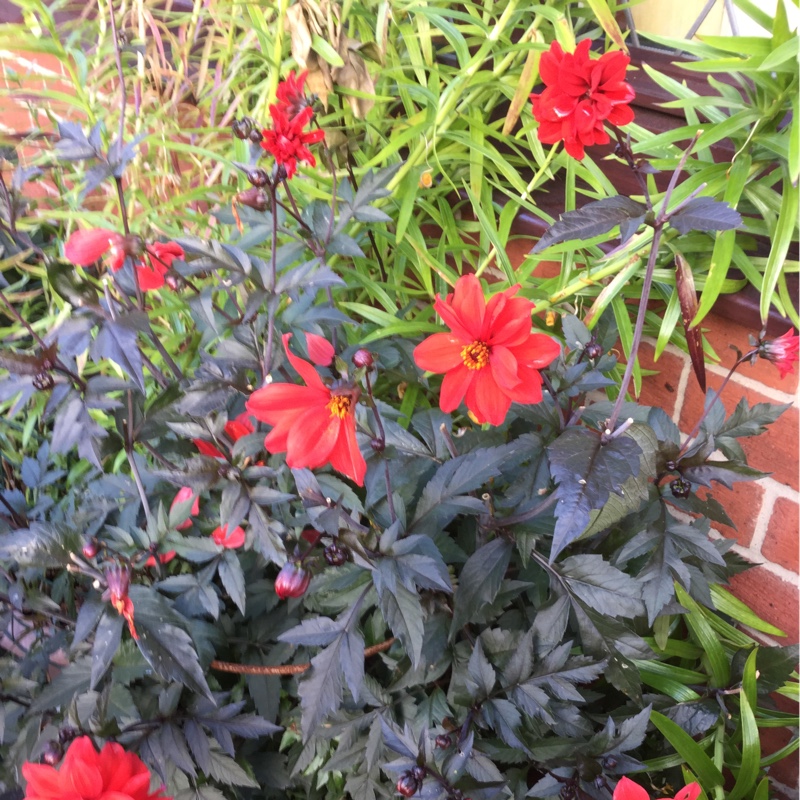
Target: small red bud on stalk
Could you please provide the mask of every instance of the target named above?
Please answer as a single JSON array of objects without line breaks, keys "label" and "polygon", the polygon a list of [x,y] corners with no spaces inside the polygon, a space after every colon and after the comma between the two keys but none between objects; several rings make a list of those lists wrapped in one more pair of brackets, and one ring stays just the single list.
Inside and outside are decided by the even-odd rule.
[{"label": "small red bud on stalk", "polygon": [[396,784],[396,789],[398,793],[405,797],[411,797],[419,790],[419,782],[410,771],[401,775]]},{"label": "small red bud on stalk", "polygon": [[343,565],[347,560],[347,551],[337,543],[333,543],[324,549],[323,554],[325,560],[328,565],[337,567]]},{"label": "small red bud on stalk", "polygon": [[295,598],[301,597],[306,591],[309,585],[311,578],[311,573],[306,570],[296,562],[288,561],[281,569],[275,581],[274,588],[276,593],[280,599]]},{"label": "small red bud on stalk", "polygon": [[263,168],[255,168],[249,171],[248,171],[246,176],[248,181],[255,187],[263,187],[269,184],[269,175]]},{"label": "small red bud on stalk", "polygon": [[41,756],[41,762],[49,766],[54,766],[58,764],[63,756],[63,749],[60,743],[56,741],[49,741],[44,747]]},{"label": "small red bud on stalk", "polygon": [[448,748],[451,744],[451,737],[446,734],[438,734],[435,739],[435,746],[440,749],[444,749]]},{"label": "small red bud on stalk", "polygon": [[677,498],[685,498],[689,496],[691,492],[691,483],[687,480],[683,478],[679,478],[671,482],[670,486],[673,496]]},{"label": "small red bud on stalk", "polygon": [[585,348],[585,352],[588,358],[595,360],[602,357],[604,351],[601,345],[596,342],[589,342]]},{"label": "small red bud on stalk", "polygon": [[374,363],[374,357],[371,352],[363,348],[361,348],[355,352],[352,358],[354,365],[359,368],[370,368]]},{"label": "small red bud on stalk", "polygon": [[85,542],[82,548],[82,553],[84,557],[88,559],[92,559],[96,557],[100,548],[96,539],[92,538]]}]

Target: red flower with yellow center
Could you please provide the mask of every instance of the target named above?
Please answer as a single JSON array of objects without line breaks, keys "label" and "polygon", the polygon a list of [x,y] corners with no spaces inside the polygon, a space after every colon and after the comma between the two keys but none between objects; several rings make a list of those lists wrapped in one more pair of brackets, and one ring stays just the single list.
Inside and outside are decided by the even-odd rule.
[{"label": "red flower with yellow center", "polygon": [[27,782],[25,800],[171,800],[163,794],[163,788],[154,792],[150,791],[151,773],[138,756],[125,750],[119,743],[106,743],[98,754],[89,736],[82,736],[72,741],[60,768],[27,762],[22,767],[22,774]]},{"label": "red flower with yellow center", "polygon": [[[634,781],[624,776],[621,777],[614,790],[612,800],[650,800],[650,796],[646,790]],[[697,800],[702,791],[700,786],[697,782],[692,782],[679,791],[674,797],[668,800]]]},{"label": "red flower with yellow center", "polygon": [[520,287],[516,285],[492,297],[487,304],[479,279],[470,273],[458,279],[453,293],[443,299],[438,294],[434,307],[451,332],[434,334],[417,346],[414,352],[415,361],[421,369],[444,374],[440,395],[440,408],[448,413],[456,409],[463,400],[478,423],[502,424],[512,402],[528,404],[540,402],[542,398],[540,369],[550,364],[560,353],[560,346],[548,336],[531,332],[532,302],[514,296]]},{"label": "red flower with yellow center", "polygon": [[289,362],[305,381],[305,386],[284,383],[270,384],[254,392],[246,403],[247,411],[259,420],[274,427],[264,440],[265,448],[272,453],[286,452],[286,463],[291,468],[316,468],[328,464],[335,470],[350,478],[359,485],[363,485],[367,465],[357,444],[355,412],[361,390],[351,384],[339,382],[330,387],[325,384],[311,364],[293,354],[287,347],[292,334],[284,334],[283,343]]},{"label": "red flower with yellow center", "polygon": [[634,121],[634,113],[628,104],[635,98],[635,91],[625,80],[629,58],[621,52],[606,53],[594,61],[589,56],[590,40],[586,39],[579,43],[573,53],[565,53],[558,42],[553,42],[549,51],[542,55],[540,63],[540,75],[546,87],[542,93],[529,95],[533,105],[533,114],[539,125],[537,133],[540,142],[552,144],[563,140],[568,154],[579,160],[584,157],[584,147],[597,144],[607,144],[610,140],[604,128],[604,120],[619,127]]}]

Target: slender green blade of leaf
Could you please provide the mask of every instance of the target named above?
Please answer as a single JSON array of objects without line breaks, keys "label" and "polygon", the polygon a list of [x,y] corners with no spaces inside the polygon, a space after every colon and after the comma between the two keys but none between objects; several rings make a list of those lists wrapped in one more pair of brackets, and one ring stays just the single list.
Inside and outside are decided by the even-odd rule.
[{"label": "slender green blade of leaf", "polygon": [[672,720],[656,711],[651,711],[650,720],[688,764],[697,775],[706,791],[723,784],[723,777],[720,771],[699,744]]}]

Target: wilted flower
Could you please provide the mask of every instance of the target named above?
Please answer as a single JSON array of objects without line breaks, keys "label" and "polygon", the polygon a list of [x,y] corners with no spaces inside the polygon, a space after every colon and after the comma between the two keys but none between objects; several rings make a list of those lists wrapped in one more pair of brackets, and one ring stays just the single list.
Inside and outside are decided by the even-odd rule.
[{"label": "wilted flower", "polygon": [[609,137],[604,128],[604,121],[620,126],[630,123],[635,115],[628,104],[635,98],[635,92],[625,80],[625,75],[630,59],[622,52],[606,53],[594,61],[589,56],[590,40],[585,39],[577,45],[574,53],[565,53],[558,42],[554,41],[548,51],[542,55],[539,68],[541,78],[547,88],[540,94],[532,94],[533,114],[539,124],[538,137],[541,142],[551,144],[563,140],[568,154],[577,159],[583,159],[585,146],[609,143]]},{"label": "wilted flower", "polygon": [[363,486],[366,464],[358,446],[355,434],[355,407],[361,392],[358,387],[342,381],[326,386],[310,363],[291,354],[288,345],[291,334],[284,334],[283,342],[289,361],[305,382],[306,386],[284,383],[273,383],[255,391],[246,403],[247,410],[257,419],[273,426],[272,431],[265,438],[265,448],[272,453],[287,452],[286,463],[291,468],[317,468],[329,463],[336,470]]},{"label": "wilted flower", "polygon": [[781,378],[794,372],[793,364],[800,358],[800,338],[790,328],[786,333],[772,340],[763,341],[759,343],[758,355],[774,363],[778,370]]},{"label": "wilted flower", "polygon": [[452,332],[434,334],[417,346],[414,352],[415,361],[421,369],[445,374],[440,393],[440,408],[447,413],[455,410],[463,400],[477,422],[498,425],[503,422],[512,402],[528,404],[540,402],[542,398],[540,369],[550,364],[560,353],[560,346],[548,336],[531,332],[531,301],[514,296],[519,288],[518,284],[493,296],[487,303],[479,280],[472,273],[458,278],[453,295],[447,295],[444,300],[438,295],[433,306]]},{"label": "wilted flower", "polygon": [[261,146],[275,157],[277,163],[285,168],[287,178],[291,178],[296,172],[298,160],[316,167],[316,160],[306,145],[317,143],[324,139],[324,130],[305,131],[304,127],[309,123],[313,116],[313,109],[308,105],[295,115],[290,117],[285,108],[277,105],[273,105],[269,107],[272,120],[272,129],[264,129]]},{"label": "wilted flower", "polygon": [[[650,800],[648,792],[642,787],[627,777],[623,776],[619,781],[616,786],[613,793],[613,800]],[[687,785],[676,794],[671,800],[697,800],[702,790],[698,783],[694,782]]]},{"label": "wilted flower", "polygon": [[139,638],[134,626],[134,608],[133,603],[128,595],[131,573],[127,566],[116,564],[107,569],[105,573],[107,588],[103,594],[102,599],[110,602],[117,612],[126,620],[131,636],[135,639]]},{"label": "wilted flower", "polygon": [[89,736],[82,736],[72,741],[60,768],[27,762],[22,767],[22,773],[27,783],[25,800],[171,800],[163,794],[163,788],[150,793],[151,773],[138,756],[125,750],[119,743],[106,743],[98,754]]},{"label": "wilted flower", "polygon": [[275,581],[274,587],[277,595],[280,599],[285,599],[290,597],[295,598],[302,596],[306,591],[309,585],[311,578],[310,572],[306,571],[301,565],[289,560],[281,569]]},{"label": "wilted flower", "polygon": [[[199,496],[195,494],[192,487],[184,486],[178,492],[172,502],[170,508],[171,513],[178,504],[186,503],[194,497],[194,501],[192,504],[189,512],[189,516],[193,516],[199,514]],[[175,526],[177,530],[185,530],[191,526],[191,519],[188,518]]]},{"label": "wilted flower", "polygon": [[241,547],[245,541],[245,533],[243,529],[237,526],[229,534],[227,524],[216,528],[212,533],[212,539],[218,545],[228,549],[235,549]]}]

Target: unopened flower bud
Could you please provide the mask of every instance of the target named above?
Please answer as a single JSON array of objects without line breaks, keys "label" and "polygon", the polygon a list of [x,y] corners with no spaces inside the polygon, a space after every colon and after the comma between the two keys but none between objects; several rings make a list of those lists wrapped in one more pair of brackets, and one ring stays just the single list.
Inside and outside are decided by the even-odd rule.
[{"label": "unopened flower bud", "polygon": [[263,168],[255,168],[249,171],[248,171],[246,176],[248,181],[254,186],[259,187],[265,187],[269,182],[269,175]]},{"label": "unopened flower bud", "polygon": [[251,142],[255,144],[259,144],[262,140],[263,136],[262,132],[255,128],[250,131],[248,138]]},{"label": "unopened flower bud", "polygon": [[97,541],[94,537],[85,542],[82,548],[82,553],[85,558],[90,559],[95,558],[99,550],[99,546]]},{"label": "unopened flower bud", "polygon": [[231,126],[231,130],[233,135],[240,139],[247,139],[251,132],[251,126],[247,118],[242,120],[234,120]]},{"label": "unopened flower bud", "polygon": [[33,377],[32,384],[35,389],[39,391],[46,391],[52,389],[54,385],[54,378],[47,372],[41,372]]},{"label": "unopened flower bud", "polygon": [[359,368],[370,368],[374,363],[374,358],[371,352],[363,348],[361,348],[355,352],[352,358],[354,365]]},{"label": "unopened flower bud", "polygon": [[602,347],[598,342],[590,341],[585,348],[585,352],[588,358],[595,360],[602,357],[604,351]]},{"label": "unopened flower bud", "polygon": [[385,441],[381,439],[376,437],[371,440],[370,443],[371,448],[376,452],[383,452],[385,448]]},{"label": "unopened flower bud", "polygon": [[266,211],[269,207],[269,198],[266,192],[260,187],[254,186],[249,189],[242,191],[236,195],[236,201],[242,205],[252,208],[257,211],[262,212]]},{"label": "unopened flower bud", "polygon": [[280,599],[295,598],[301,597],[306,591],[311,579],[311,574],[296,562],[288,561],[281,569],[275,581],[274,588],[276,593]]},{"label": "unopened flower bud", "polygon": [[56,741],[49,741],[44,747],[41,756],[41,762],[50,766],[54,766],[59,763],[63,755],[63,749],[60,743]]},{"label": "unopened flower bud", "polygon": [[420,783],[423,781],[427,773],[426,767],[420,766],[414,766],[411,771],[412,776]]},{"label": "unopened flower bud", "polygon": [[419,790],[419,783],[410,771],[401,775],[396,784],[396,790],[405,797],[411,797]]},{"label": "unopened flower bud", "polygon": [[451,744],[451,737],[446,734],[438,734],[435,739],[435,745],[437,748],[444,749],[448,748]]},{"label": "unopened flower bud", "polygon": [[677,469],[677,465],[675,461],[671,460],[668,460],[665,464],[666,469],[670,471],[674,471]]}]

